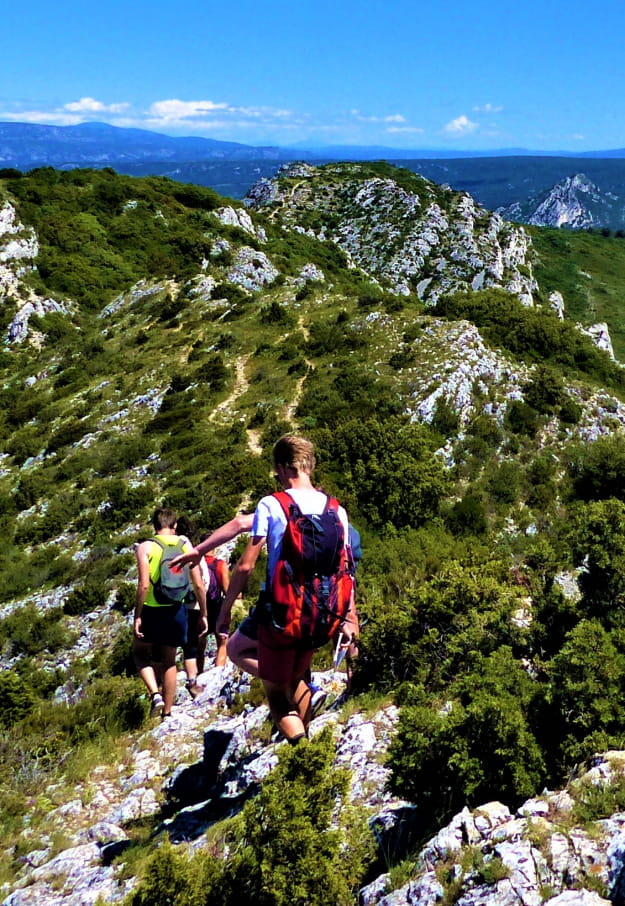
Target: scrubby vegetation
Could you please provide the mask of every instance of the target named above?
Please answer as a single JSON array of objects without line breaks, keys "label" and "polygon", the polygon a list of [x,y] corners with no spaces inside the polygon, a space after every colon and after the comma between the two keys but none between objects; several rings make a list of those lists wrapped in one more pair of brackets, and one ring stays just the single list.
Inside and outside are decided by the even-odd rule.
[{"label": "scrubby vegetation", "polygon": [[[427,312],[414,296],[393,297],[345,266],[346,256],[331,243],[283,230],[272,217],[258,218],[267,240],[221,223],[213,212],[226,201],[208,190],[151,178],[136,180],[108,172],[42,170],[1,181],[24,223],[35,226],[42,248],[29,285],[46,296],[72,300],[66,315],[50,314],[31,322],[40,340],[13,345],[0,355],[0,513],[4,542],[0,556],[0,649],[10,665],[0,675],[1,725],[13,731],[2,743],[2,828],[9,836],[41,786],[91,745],[140,728],[148,706],[137,684],[126,677],[129,637],[124,618],[132,607],[133,543],[149,535],[148,517],[156,504],[171,504],[207,532],[272,488],[269,450],[279,435],[295,426],[313,438],[318,451],[317,481],[344,503],[364,539],[358,596],[364,627],[355,689],[390,696],[402,707],[400,727],[390,755],[393,791],[417,803],[430,832],[459,807],[498,797],[513,806],[547,784],[556,784],[597,749],[625,746],[625,639],[622,613],[625,593],[625,441],[617,431],[588,445],[576,431],[598,394],[616,410],[624,387],[622,370],[568,322],[544,308],[527,309],[506,293],[491,290],[448,297]],[[345,776],[331,768],[331,743],[326,738],[284,755],[276,772],[222,836],[232,855],[187,857],[160,847],[130,903],[230,903],[241,896],[260,905],[286,902],[285,860],[298,865],[298,903],[350,903],[364,872],[369,842],[331,827],[333,803],[344,794]],[[429,425],[414,417],[414,400],[439,388],[448,372],[445,345],[427,347],[423,338],[462,318],[476,324],[486,342],[527,370],[515,399],[501,399],[497,385],[475,379],[470,412],[441,395]],[[262,249],[281,275],[258,293],[227,279],[237,252],[243,245]],[[55,655],[70,646],[85,614],[107,615],[106,643],[59,672]],[[299,272],[310,261],[325,272],[326,282],[301,282]],[[565,592],[561,574],[579,575],[579,597]],[[4,302],[3,329],[14,313]],[[286,783],[292,808],[283,808]]]}]

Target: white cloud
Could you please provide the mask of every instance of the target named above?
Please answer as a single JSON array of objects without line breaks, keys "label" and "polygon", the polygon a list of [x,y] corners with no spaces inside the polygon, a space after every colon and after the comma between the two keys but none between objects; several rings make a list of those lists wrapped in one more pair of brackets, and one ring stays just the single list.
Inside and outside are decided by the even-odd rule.
[{"label": "white cloud", "polygon": [[503,106],[495,105],[487,103],[481,106],[475,106],[472,108],[473,112],[485,114],[495,114],[500,113],[504,110]]},{"label": "white cloud", "polygon": [[384,130],[388,133],[417,133],[422,134],[424,133],[424,129],[417,127],[403,126],[405,127],[391,126]]},{"label": "white cloud", "polygon": [[121,103],[106,105],[90,97],[83,97],[78,101],[65,104],[63,109],[76,113],[113,113],[113,114],[125,112],[130,105],[127,103]]},{"label": "white cloud", "polygon": [[164,120],[181,120],[198,117],[202,117],[217,111],[222,111],[228,109],[228,105],[222,102],[218,103],[209,100],[195,101],[183,101],[176,99],[171,99],[154,102],[150,107],[148,113],[154,117]]},{"label": "white cloud", "polygon": [[586,137],[585,135],[581,134],[572,134],[571,138],[576,141],[585,141]]},{"label": "white cloud", "polygon": [[357,110],[354,109],[349,112],[360,122],[381,123],[407,123],[405,117],[400,114],[392,114],[383,116],[369,115],[364,114]]},{"label": "white cloud", "polygon": [[59,110],[46,111],[32,110],[27,111],[22,111],[0,112],[0,120],[8,122],[20,122],[38,124],[65,125],[75,125],[81,122],[84,118],[77,114],[73,114]]},{"label": "white cloud", "polygon": [[478,128],[478,124],[469,120],[466,115],[462,115],[447,123],[442,130],[449,135],[454,136],[464,136],[475,132]]}]

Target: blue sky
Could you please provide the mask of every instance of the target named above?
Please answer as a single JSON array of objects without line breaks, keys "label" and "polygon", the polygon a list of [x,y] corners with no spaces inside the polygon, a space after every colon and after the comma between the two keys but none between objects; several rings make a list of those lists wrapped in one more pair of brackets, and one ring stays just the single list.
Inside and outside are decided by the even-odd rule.
[{"label": "blue sky", "polygon": [[92,120],[179,135],[196,135],[251,144],[305,145],[374,144],[405,148],[590,150],[625,147],[625,2],[608,0],[592,5],[575,0],[337,0],[188,0],[177,5],[161,0],[108,0],[99,4],[82,0],[31,0],[26,5],[12,3],[3,14],[3,45],[0,57],[0,120],[68,125]]}]

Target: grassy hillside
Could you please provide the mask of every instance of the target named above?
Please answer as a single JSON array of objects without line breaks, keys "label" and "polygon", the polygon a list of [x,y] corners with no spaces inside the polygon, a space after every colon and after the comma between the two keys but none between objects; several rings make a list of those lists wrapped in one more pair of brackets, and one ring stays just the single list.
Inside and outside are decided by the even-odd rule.
[{"label": "grassy hillside", "polygon": [[541,287],[546,294],[558,289],[565,298],[567,313],[571,318],[584,324],[606,322],[609,326],[616,357],[621,361],[625,360],[625,240],[617,237],[604,237],[584,232],[541,228],[529,228],[538,257],[536,276]]},{"label": "grassy hillside", "polygon": [[[34,826],[46,819],[41,787],[87,773],[114,738],[135,733],[148,709],[136,682],[128,678],[127,616],[133,604],[133,542],[148,536],[149,513],[163,502],[191,516],[199,529],[209,530],[272,489],[271,445],[287,428],[307,432],[320,451],[316,480],[345,504],[365,543],[358,599],[366,623],[356,684],[358,692],[392,696],[403,711],[391,757],[393,791],[417,803],[430,830],[464,804],[500,798],[512,805],[560,779],[598,748],[625,746],[625,648],[621,605],[625,588],[622,370],[547,308],[529,309],[500,289],[458,293],[425,310],[415,294],[393,295],[352,266],[338,245],[286,227],[275,209],[248,220],[219,210],[233,204],[200,187],[118,176],[111,171],[40,171],[0,182],[0,198],[14,204],[23,226],[33,226],[40,243],[35,272],[20,274],[20,296],[3,294],[2,330],[31,295],[63,301],[66,311],[31,317],[28,340],[6,345],[0,357],[0,513],[5,541],[0,556],[0,691],[4,693],[0,777],[5,878],[15,871],[14,853],[29,844],[23,816]],[[535,232],[540,300],[559,288],[574,318],[591,317],[589,298],[618,336],[618,308],[598,309],[601,284],[617,300],[618,240]],[[323,201],[306,215],[317,230],[325,215]],[[72,647],[87,624],[91,634],[88,649]],[[350,173],[355,180],[380,175],[380,168]],[[593,285],[592,297],[575,287],[583,278]],[[579,573],[578,592],[565,591]]]}]

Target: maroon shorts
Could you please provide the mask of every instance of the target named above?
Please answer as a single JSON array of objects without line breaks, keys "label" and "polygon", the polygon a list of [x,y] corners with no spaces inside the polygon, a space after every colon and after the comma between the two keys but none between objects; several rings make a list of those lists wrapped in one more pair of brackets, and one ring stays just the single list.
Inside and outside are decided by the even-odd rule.
[{"label": "maroon shorts", "polygon": [[305,648],[295,640],[286,638],[280,631],[264,625],[258,625],[258,655],[259,675],[261,679],[283,686],[288,686],[303,678],[310,666],[314,652],[309,648]]}]

